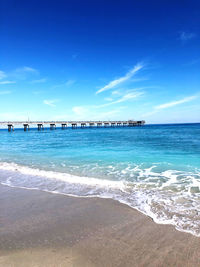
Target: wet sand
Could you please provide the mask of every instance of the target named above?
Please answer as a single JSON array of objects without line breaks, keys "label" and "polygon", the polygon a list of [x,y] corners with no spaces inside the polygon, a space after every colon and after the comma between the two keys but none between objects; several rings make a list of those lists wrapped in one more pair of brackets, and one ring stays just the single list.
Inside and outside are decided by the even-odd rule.
[{"label": "wet sand", "polygon": [[189,234],[177,231],[173,226],[156,224],[150,218],[127,206],[112,200],[107,199],[89,198],[78,198],[32,190],[11,188],[6,186],[0,186],[0,266],[26,267],[33,266],[53,266],[57,267],[70,266],[89,266],[109,267],[142,266],[200,266],[200,239]]}]

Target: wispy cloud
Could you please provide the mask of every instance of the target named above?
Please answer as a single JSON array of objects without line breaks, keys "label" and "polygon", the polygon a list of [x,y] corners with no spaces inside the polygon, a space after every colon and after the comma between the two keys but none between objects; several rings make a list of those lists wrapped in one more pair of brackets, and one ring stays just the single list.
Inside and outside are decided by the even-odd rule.
[{"label": "wispy cloud", "polygon": [[11,92],[13,91],[6,90],[4,91],[0,91],[0,95],[5,95],[13,93]]},{"label": "wispy cloud", "polygon": [[23,67],[21,67],[16,69],[9,74],[9,76],[16,77],[14,78],[24,80],[30,77],[32,77],[32,75],[38,75],[39,73],[39,71],[38,70],[31,67],[25,66]]},{"label": "wispy cloud", "polygon": [[175,106],[180,105],[185,103],[190,102],[198,98],[200,96],[197,94],[195,95],[189,96],[179,100],[169,102],[159,105],[156,106],[152,109],[154,110],[145,114],[142,115],[144,116],[150,116],[155,114],[164,109],[170,108]]},{"label": "wispy cloud", "polygon": [[189,32],[185,32],[183,31],[179,33],[179,38],[182,42],[186,42],[190,40],[195,38],[196,36],[197,38],[197,34],[195,33]]},{"label": "wispy cloud", "polygon": [[126,81],[127,81],[132,77],[140,70],[145,66],[142,63],[138,63],[138,64],[133,67],[135,68],[133,68],[127,73],[126,74],[126,75],[120,78],[114,80],[110,82],[105,86],[97,91],[96,94],[99,94],[100,93],[111,89]]},{"label": "wispy cloud", "polygon": [[0,69],[0,80],[6,77],[7,77],[7,76],[4,71],[1,71]]},{"label": "wispy cloud", "polygon": [[144,91],[141,91],[133,89],[132,90],[128,90],[124,95],[121,95],[121,97],[114,101],[111,100],[113,100],[112,98],[104,99],[108,102],[100,105],[98,105],[82,106],[78,106],[73,108],[73,112],[75,112],[78,116],[78,114],[80,115],[84,113],[89,109],[94,111],[94,110],[103,108],[108,107],[112,105],[113,105],[117,104],[122,103],[133,100],[133,99],[137,99],[145,93]]},{"label": "wispy cloud", "polygon": [[134,99],[138,99],[140,96],[144,95],[145,92],[141,90],[142,88],[139,89],[131,89],[127,91],[123,94],[117,95],[118,99],[114,101],[113,102],[113,98],[109,98],[105,99],[106,103],[99,105],[78,106],[74,106],[72,109],[73,113],[80,118],[86,118],[90,119],[94,117],[97,119],[98,117],[99,119],[101,115],[103,119],[104,118],[109,114],[112,115],[115,113],[117,113],[116,111],[122,107],[118,107],[113,114],[111,111],[101,112],[99,110],[112,106],[112,105],[124,103],[128,101],[130,101]]},{"label": "wispy cloud", "polygon": [[30,82],[32,83],[44,83],[48,80],[45,78],[41,78],[43,79],[37,79]]},{"label": "wispy cloud", "polygon": [[145,92],[139,92],[135,91],[137,92],[131,92],[124,95],[120,98],[118,100],[107,103],[100,106],[98,107],[103,107],[112,105],[128,101],[134,99],[135,99],[145,94],[143,93]]},{"label": "wispy cloud", "polygon": [[157,110],[164,109],[178,105],[188,102],[189,102],[199,97],[197,96],[199,95],[195,95],[187,97],[186,97],[180,100],[170,102],[159,105],[154,108]]},{"label": "wispy cloud", "polygon": [[24,66],[24,67],[16,69],[16,71],[23,72],[27,72],[38,73],[38,70],[34,68],[26,66]]},{"label": "wispy cloud", "polygon": [[52,107],[56,107],[55,103],[58,102],[58,99],[55,99],[51,100],[44,100],[43,102],[44,104],[49,106]]},{"label": "wispy cloud", "polygon": [[[28,78],[32,78],[33,75],[38,75],[39,73],[40,72],[36,69],[26,66],[18,68],[17,68],[11,71],[8,71],[6,74],[5,72],[0,70],[0,80],[3,80],[3,81],[0,82],[0,84],[9,84],[16,83],[16,81],[12,81],[13,78],[14,79],[24,80]],[[10,80],[4,80],[6,77],[10,79],[12,79]]]},{"label": "wispy cloud", "polygon": [[0,81],[0,84],[2,85],[9,84],[13,84],[17,82],[13,81],[5,80],[7,81]]}]

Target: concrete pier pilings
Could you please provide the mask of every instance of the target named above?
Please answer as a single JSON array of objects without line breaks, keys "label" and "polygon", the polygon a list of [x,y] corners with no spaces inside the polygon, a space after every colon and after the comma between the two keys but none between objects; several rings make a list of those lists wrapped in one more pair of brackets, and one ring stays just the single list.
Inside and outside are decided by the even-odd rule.
[{"label": "concrete pier pilings", "polygon": [[14,131],[14,124],[15,124],[20,127],[21,124],[24,130],[25,131],[30,130],[31,126],[35,127],[36,124],[37,126],[38,131],[44,130],[44,124],[47,128],[48,126],[46,125],[50,125],[50,130],[55,130],[58,124],[61,125],[61,129],[66,129],[68,125],[71,125],[72,129],[75,129],[79,127],[82,128],[87,128],[87,127],[91,128],[95,127],[99,128],[103,127],[107,128],[108,127],[114,127],[112,128],[119,127],[127,127],[141,126],[145,124],[145,120],[136,121],[132,120],[129,120],[125,121],[54,121],[56,122],[49,121],[39,122],[41,121],[23,122],[0,122],[0,127],[3,126],[3,129],[7,124],[8,130],[9,132]]},{"label": "concrete pier pilings", "polygon": [[9,132],[14,131],[14,127],[13,124],[8,124],[7,127],[8,125],[8,130]]},{"label": "concrete pier pilings", "polygon": [[63,130],[67,128],[67,123],[63,123],[62,122],[61,127]]},{"label": "concrete pier pilings", "polygon": [[86,127],[86,123],[81,123],[81,128],[85,128]]},{"label": "concrete pier pilings", "polygon": [[39,131],[41,131],[41,129],[44,130],[43,123],[39,123],[37,124],[38,130]]},{"label": "concrete pier pilings", "polygon": [[28,132],[30,130],[29,125],[28,123],[24,123],[23,125],[24,127],[24,131],[27,131],[28,128]]},{"label": "concrete pier pilings", "polygon": [[55,130],[56,128],[56,124],[54,123],[50,123],[50,130]]},{"label": "concrete pier pilings", "polygon": [[107,127],[111,124],[109,122],[104,122],[104,127]]},{"label": "concrete pier pilings", "polygon": [[72,129],[76,129],[77,127],[77,123],[73,123],[71,124],[72,128]]},{"label": "concrete pier pilings", "polygon": [[90,122],[89,125],[90,128],[94,126],[96,124],[94,122]]}]

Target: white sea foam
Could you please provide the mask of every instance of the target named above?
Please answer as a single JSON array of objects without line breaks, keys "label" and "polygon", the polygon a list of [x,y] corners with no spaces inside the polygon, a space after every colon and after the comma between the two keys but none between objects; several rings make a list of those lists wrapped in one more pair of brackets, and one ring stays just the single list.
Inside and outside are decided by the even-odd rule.
[{"label": "white sea foam", "polygon": [[36,189],[61,194],[85,197],[93,197],[112,198],[130,206],[153,218],[154,222],[165,224],[173,224],[179,230],[191,233],[200,237],[200,174],[199,170],[192,172],[186,172],[174,170],[166,170],[162,172],[155,172],[156,164],[149,168],[143,169],[139,166],[128,166],[120,170],[116,169],[115,166],[109,165],[108,168],[111,173],[121,175],[122,177],[126,176],[133,177],[131,181],[126,179],[116,181],[112,180],[78,176],[62,172],[47,171],[20,165],[13,163],[0,162],[0,183],[8,186],[32,189]]}]

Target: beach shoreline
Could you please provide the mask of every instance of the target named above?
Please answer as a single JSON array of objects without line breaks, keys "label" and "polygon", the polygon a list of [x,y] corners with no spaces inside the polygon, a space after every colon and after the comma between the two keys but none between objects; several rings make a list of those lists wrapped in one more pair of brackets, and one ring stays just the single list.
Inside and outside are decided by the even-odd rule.
[{"label": "beach shoreline", "polygon": [[173,226],[156,224],[152,219],[133,209],[112,199],[86,198],[79,198],[44,192],[37,190],[29,190],[9,187],[0,185],[0,208],[1,212],[0,243],[0,266],[117,266],[196,266],[200,265],[200,238],[191,235],[187,233],[177,231]]}]

